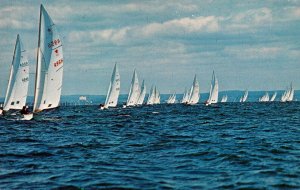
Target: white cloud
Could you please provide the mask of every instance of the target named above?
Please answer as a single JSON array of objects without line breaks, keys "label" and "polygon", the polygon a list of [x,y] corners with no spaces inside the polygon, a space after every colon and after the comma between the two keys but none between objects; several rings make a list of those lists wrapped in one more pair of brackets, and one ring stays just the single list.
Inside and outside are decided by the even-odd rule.
[{"label": "white cloud", "polygon": [[8,6],[0,8],[0,28],[7,29],[30,29],[34,28],[34,24],[32,24],[32,17],[27,15],[33,14],[32,13],[34,9],[32,9],[34,8],[29,6],[24,9],[24,7],[22,6]]},{"label": "white cloud", "polygon": [[277,56],[282,50],[282,48],[278,47],[237,47],[233,46],[235,47],[226,47],[224,50],[225,53],[231,56],[233,56],[243,60],[246,59],[246,60],[253,59],[258,59],[273,58]]}]

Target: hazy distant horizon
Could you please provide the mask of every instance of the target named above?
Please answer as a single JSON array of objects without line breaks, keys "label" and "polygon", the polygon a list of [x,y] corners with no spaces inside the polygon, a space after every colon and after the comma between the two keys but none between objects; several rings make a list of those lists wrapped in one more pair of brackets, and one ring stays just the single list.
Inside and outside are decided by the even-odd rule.
[{"label": "hazy distant horizon", "polygon": [[174,91],[181,93],[192,85],[193,77],[197,74],[201,93],[209,92],[211,76],[214,69],[219,82],[219,91],[226,91],[233,89],[255,91],[273,91],[284,90],[292,82],[295,89],[300,89],[300,40],[299,36],[300,26],[300,0],[280,1],[276,0],[266,1],[234,1],[192,0],[182,1],[176,0],[163,2],[158,0],[148,1],[124,1],[120,0],[108,1],[72,1],[68,0],[60,1],[56,0],[18,1],[2,0],[0,11],[0,32],[2,39],[0,43],[0,97],[5,96],[16,37],[19,33],[27,53],[30,65],[30,72],[29,95],[33,95],[38,30],[39,14],[39,8],[42,3],[56,25],[63,43],[64,61],[64,78],[62,90],[62,95],[81,94],[106,95],[114,64],[118,63],[121,79],[121,94],[127,94],[134,68],[136,69],[140,82],[144,79],[149,92],[151,85],[156,85],[162,94],[167,94]]}]

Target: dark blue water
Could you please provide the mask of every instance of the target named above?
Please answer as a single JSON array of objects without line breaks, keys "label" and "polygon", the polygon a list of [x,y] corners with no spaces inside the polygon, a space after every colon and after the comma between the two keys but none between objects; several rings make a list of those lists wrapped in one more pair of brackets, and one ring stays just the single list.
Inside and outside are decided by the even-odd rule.
[{"label": "dark blue water", "polygon": [[192,106],[176,105],[166,105],[148,106],[124,109],[120,108],[102,111],[98,110],[96,106],[78,106],[62,107],[53,111],[40,113],[31,121],[17,121],[0,118],[0,189],[53,189],[58,188],[107,189],[111,188],[130,189],[300,189],[300,102],[283,103],[275,102],[273,103],[235,103],[221,104],[208,107],[201,105]]}]

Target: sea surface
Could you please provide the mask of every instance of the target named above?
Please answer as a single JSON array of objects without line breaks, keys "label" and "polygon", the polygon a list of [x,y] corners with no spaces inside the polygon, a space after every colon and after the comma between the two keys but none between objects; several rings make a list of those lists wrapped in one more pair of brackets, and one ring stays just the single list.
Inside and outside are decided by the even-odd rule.
[{"label": "sea surface", "polygon": [[170,105],[165,104],[130,108],[117,108],[106,110],[99,110],[97,105],[73,106],[63,106],[57,109],[36,114],[33,121],[21,121],[12,116],[0,117],[0,189],[300,189],[300,102],[280,103],[281,102],[265,103],[248,102],[250,103],[226,103],[209,106],[200,105],[188,106],[180,104]]}]

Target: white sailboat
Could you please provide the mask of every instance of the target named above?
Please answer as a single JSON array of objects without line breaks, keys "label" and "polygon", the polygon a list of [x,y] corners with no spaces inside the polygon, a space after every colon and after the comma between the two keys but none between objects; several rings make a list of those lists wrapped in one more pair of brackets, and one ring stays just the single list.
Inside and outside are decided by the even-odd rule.
[{"label": "white sailboat", "polygon": [[248,96],[248,90],[246,90],[244,94],[240,99],[240,102],[245,102],[247,100]]},{"label": "white sailboat", "polygon": [[154,102],[152,103],[156,104],[160,104],[160,93],[157,89],[155,85],[154,92]]},{"label": "white sailboat", "polygon": [[200,96],[200,89],[199,84],[197,80],[197,76],[195,75],[193,82],[193,84],[191,88],[190,93],[188,104],[191,105],[197,104],[199,100]]},{"label": "white sailboat", "polygon": [[270,102],[273,102],[275,99],[277,95],[277,92],[275,92],[272,96],[270,100]]},{"label": "white sailboat", "polygon": [[187,104],[189,100],[189,93],[187,89],[185,89],[181,102],[182,103]]},{"label": "white sailboat", "polygon": [[224,95],[221,100],[222,104],[223,103],[227,102],[228,96],[226,95]]},{"label": "white sailboat", "polygon": [[292,85],[292,82],[290,85],[289,95],[287,99],[288,102],[293,101],[294,95],[294,89]]},{"label": "white sailboat", "polygon": [[167,104],[174,104],[176,100],[176,93],[174,93],[170,95],[167,101]]},{"label": "white sailboat", "polygon": [[120,75],[118,69],[117,64],[115,64],[111,78],[111,79],[108,91],[106,98],[106,100],[103,108],[115,107],[117,106],[120,90]]},{"label": "white sailboat", "polygon": [[218,102],[218,81],[215,76],[214,71],[213,73],[211,82],[210,93],[209,98],[206,103],[206,105],[214,104]]},{"label": "white sailboat", "polygon": [[148,95],[147,105],[153,105],[154,104],[155,94],[155,89],[154,91],[155,87],[152,86],[150,90],[149,97]]},{"label": "white sailboat", "polygon": [[139,85],[138,77],[135,69],[134,71],[131,84],[129,93],[127,101],[126,106],[135,106],[137,103],[139,96],[140,92]]},{"label": "white sailboat", "polygon": [[43,6],[41,4],[40,11],[39,34],[38,42],[37,55],[36,76],[35,85],[34,102],[33,111],[38,112],[47,109],[55,108],[59,106],[61,94],[63,74],[63,65],[64,61],[63,58],[62,43],[57,31],[56,27],[51,18]]},{"label": "white sailboat", "polygon": [[142,105],[144,101],[146,93],[146,86],[144,80],[143,80],[140,93],[137,103],[137,105]]},{"label": "white sailboat", "polygon": [[23,108],[24,105],[25,107],[27,97],[29,80],[29,66],[27,57],[21,41],[19,35],[17,35],[13,58],[10,71],[10,75],[7,89],[4,104],[4,106],[3,110],[6,111],[13,109],[19,110]]},{"label": "white sailboat", "polygon": [[265,95],[260,98],[259,97],[259,102],[268,102],[269,100],[269,95],[266,91]]}]

